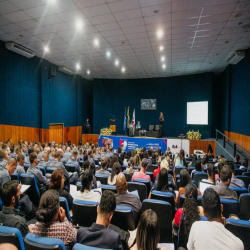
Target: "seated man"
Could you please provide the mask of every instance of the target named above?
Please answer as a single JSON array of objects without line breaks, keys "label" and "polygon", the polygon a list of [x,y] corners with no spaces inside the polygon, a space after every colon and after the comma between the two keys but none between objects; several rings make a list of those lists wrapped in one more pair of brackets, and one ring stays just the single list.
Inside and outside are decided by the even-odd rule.
[{"label": "seated man", "polygon": [[101,169],[96,171],[96,174],[103,174],[110,175],[111,173],[107,170],[106,169],[108,160],[105,156],[104,158],[101,158]]},{"label": "seated man", "polygon": [[94,155],[93,157],[93,152],[94,151],[90,150],[88,152],[88,160],[90,164],[90,166],[93,171],[94,174],[95,172],[95,163],[93,159]]},{"label": "seated man", "polygon": [[238,201],[238,197],[236,192],[232,190],[229,189],[230,184],[232,176],[232,171],[229,166],[225,165],[224,165],[221,170],[220,173],[220,181],[217,185],[210,187],[212,188],[219,194],[220,198],[223,198],[234,199]]},{"label": "seated man", "polygon": [[141,162],[141,170],[139,172],[135,172],[132,177],[132,181],[134,181],[135,178],[144,179],[146,179],[151,180],[149,175],[146,175],[145,173],[147,169],[148,162],[146,158],[143,158]]},{"label": "seated man", "polygon": [[121,173],[117,176],[116,181],[116,188],[117,192],[116,197],[116,204],[120,206],[127,206],[132,208],[134,212],[135,216],[135,221],[137,221],[138,217],[138,215],[142,206],[141,202],[138,196],[131,194],[127,191],[128,189],[128,183],[127,183],[125,175],[122,173]]},{"label": "seated man", "polygon": [[33,154],[34,152],[34,148],[33,147],[29,147],[28,150],[28,156],[25,157],[25,163],[30,163],[29,158],[32,152]]},{"label": "seated man", "polygon": [[48,163],[49,157],[49,156],[47,153],[43,153],[42,158],[42,159],[38,164],[38,165],[46,168],[49,167],[49,161]]},{"label": "seated man", "polygon": [[232,176],[231,180],[230,185],[229,187],[236,188],[244,188],[245,186],[244,182],[240,179],[236,178],[235,173],[234,165],[231,163],[228,164],[228,165],[232,171]]},{"label": "seated man", "polygon": [[70,147],[67,147],[65,152],[63,156],[67,161],[71,158],[72,154],[71,152],[70,154]]},{"label": "seated man", "polygon": [[63,164],[63,163],[60,162],[60,152],[56,151],[58,152],[55,152],[54,156],[54,160],[50,162],[50,167],[61,168],[63,170],[64,176],[69,183],[74,183],[74,185],[77,181],[78,179],[78,175],[75,171],[75,173],[69,173],[65,168]]},{"label": "seated man", "polygon": [[122,246],[120,235],[116,232],[109,228],[110,223],[116,207],[116,199],[114,193],[111,191],[106,191],[102,194],[100,203],[97,209],[97,216],[96,223],[93,223],[91,227],[87,228],[80,228],[77,233],[77,242],[89,246],[116,250],[123,249]]},{"label": "seated man", "polygon": [[8,161],[8,151],[4,149],[2,150],[0,150],[0,168],[4,168],[6,165]]},{"label": "seated man", "polygon": [[25,161],[23,154],[19,154],[17,158],[17,160],[18,164],[16,169],[15,171],[19,176],[23,173],[25,173],[24,165]]},{"label": "seated man", "polygon": [[14,145],[10,146],[10,153],[9,158],[16,158],[16,156],[14,150]]},{"label": "seated man", "polygon": [[239,162],[240,158],[240,157],[237,153],[235,156],[235,163],[233,164],[239,164],[241,167],[241,162]]},{"label": "seated man", "polygon": [[72,164],[76,166],[76,169],[78,174],[79,177],[81,173],[81,169],[78,161],[77,160],[78,153],[77,151],[73,151],[72,154],[71,159],[69,159],[67,163],[70,164]]},{"label": "seated man", "polygon": [[29,229],[24,218],[20,216],[20,212],[17,208],[16,210],[15,207],[18,203],[20,198],[21,191],[21,184],[19,184],[17,180],[13,180],[13,181],[6,182],[0,190],[0,196],[2,200],[3,204],[3,207],[1,212],[0,213],[0,220],[2,225],[4,226],[13,227],[19,229],[23,237],[25,237],[28,232],[29,234]]},{"label": "seated man", "polygon": [[202,199],[202,205],[204,209],[204,213],[208,220],[209,221],[198,221],[194,222],[191,228],[187,245],[188,250],[201,249],[232,249],[243,250],[244,248],[242,241],[225,228],[225,218],[222,218],[223,206],[220,202],[220,198],[218,194],[211,188],[207,188],[204,193]]},{"label": "seated man", "polygon": [[68,159],[64,158],[63,150],[60,148],[59,147],[58,152],[60,152],[60,162],[62,162],[65,167],[66,162],[67,164]]}]

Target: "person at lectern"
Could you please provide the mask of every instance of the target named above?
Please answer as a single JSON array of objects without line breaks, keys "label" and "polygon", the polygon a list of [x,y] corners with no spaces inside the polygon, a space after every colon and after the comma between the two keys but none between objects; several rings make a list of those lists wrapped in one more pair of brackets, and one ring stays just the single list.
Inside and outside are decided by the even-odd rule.
[{"label": "person at lectern", "polygon": [[159,123],[159,131],[158,138],[162,138],[162,134],[164,119],[164,117],[162,112],[160,112]]},{"label": "person at lectern", "polygon": [[85,124],[85,130],[87,134],[90,134],[91,130],[91,126],[90,125],[89,120],[87,117]]}]

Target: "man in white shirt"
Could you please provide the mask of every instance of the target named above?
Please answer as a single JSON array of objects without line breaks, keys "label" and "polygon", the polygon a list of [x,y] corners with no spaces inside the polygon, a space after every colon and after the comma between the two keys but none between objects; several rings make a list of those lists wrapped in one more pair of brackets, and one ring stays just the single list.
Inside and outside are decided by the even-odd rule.
[{"label": "man in white shirt", "polygon": [[225,219],[222,215],[223,210],[223,206],[220,202],[220,198],[217,192],[211,188],[207,188],[204,193],[202,199],[202,205],[204,209],[204,213],[208,220],[209,221],[198,221],[194,222],[191,228],[187,245],[188,250],[202,249],[203,250],[210,249],[208,250],[215,249],[222,249],[243,250],[244,248],[242,241],[225,228]]}]

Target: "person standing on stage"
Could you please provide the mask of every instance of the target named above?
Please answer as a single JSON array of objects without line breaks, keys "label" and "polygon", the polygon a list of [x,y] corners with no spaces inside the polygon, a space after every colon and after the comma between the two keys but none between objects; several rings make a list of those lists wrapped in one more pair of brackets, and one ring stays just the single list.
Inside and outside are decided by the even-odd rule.
[{"label": "person standing on stage", "polygon": [[136,126],[136,129],[139,129],[137,130],[141,129],[141,125],[139,120]]},{"label": "person standing on stage", "polygon": [[164,117],[162,112],[160,112],[159,123],[159,131],[158,138],[161,138],[162,136],[163,125],[164,121]]},{"label": "person standing on stage", "polygon": [[89,120],[87,117],[85,124],[85,130],[87,134],[90,134],[91,130],[91,126],[90,125]]}]

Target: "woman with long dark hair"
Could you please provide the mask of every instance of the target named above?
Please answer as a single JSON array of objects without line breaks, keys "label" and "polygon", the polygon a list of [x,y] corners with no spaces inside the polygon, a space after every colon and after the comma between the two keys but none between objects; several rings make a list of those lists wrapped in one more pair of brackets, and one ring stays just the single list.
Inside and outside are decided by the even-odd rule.
[{"label": "woman with long dark hair", "polygon": [[215,182],[215,170],[214,165],[210,163],[207,168],[208,179],[202,179],[202,182],[204,182],[208,183],[212,185],[213,185],[217,184]]},{"label": "woman with long dark hair", "polygon": [[187,163],[186,165],[185,154],[185,153],[183,149],[181,149],[179,153],[177,155],[174,160],[175,166],[185,166],[186,168]]},{"label": "woman with long dark hair", "polygon": [[114,164],[112,168],[111,174],[108,179],[108,185],[116,185],[116,180],[117,176],[120,172],[121,164],[120,166],[119,162],[118,162],[114,163]]},{"label": "woman with long dark hair", "polygon": [[118,157],[115,155],[113,155],[111,159],[109,164],[109,168],[112,168],[114,163],[117,162],[118,162]]},{"label": "woman with long dark hair", "polygon": [[158,219],[156,213],[150,209],[149,209],[145,211],[144,211],[142,215],[137,228],[136,239],[136,244],[130,249],[133,250],[155,250],[159,249],[164,250],[168,250],[168,248],[166,247],[159,248],[158,244],[160,239],[160,228]]},{"label": "woman with long dark hair", "polygon": [[195,154],[193,154],[192,161],[189,163],[188,168],[189,169],[191,167],[195,167],[196,165],[197,159],[197,155]]}]

